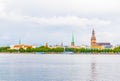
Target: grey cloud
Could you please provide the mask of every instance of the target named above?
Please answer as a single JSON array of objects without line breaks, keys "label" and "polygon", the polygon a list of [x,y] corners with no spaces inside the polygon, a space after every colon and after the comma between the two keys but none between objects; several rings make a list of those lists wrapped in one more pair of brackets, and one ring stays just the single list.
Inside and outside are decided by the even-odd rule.
[{"label": "grey cloud", "polygon": [[37,45],[43,44],[47,41],[51,44],[57,44],[63,42],[68,45],[71,41],[71,33],[74,32],[77,45],[84,44],[89,44],[91,35],[91,30],[94,28],[96,30],[96,34],[98,41],[110,41],[115,44],[117,40],[117,43],[120,43],[118,38],[120,38],[119,33],[119,29],[120,23],[119,25],[120,17],[119,15],[120,11],[119,9],[120,5],[120,1],[118,0],[69,0],[3,0],[0,4],[2,4],[0,7],[0,30],[1,30],[0,34],[1,38],[0,42],[3,44],[6,39],[7,44],[11,44],[16,43],[19,39],[20,38],[22,39],[24,43],[39,44]]}]

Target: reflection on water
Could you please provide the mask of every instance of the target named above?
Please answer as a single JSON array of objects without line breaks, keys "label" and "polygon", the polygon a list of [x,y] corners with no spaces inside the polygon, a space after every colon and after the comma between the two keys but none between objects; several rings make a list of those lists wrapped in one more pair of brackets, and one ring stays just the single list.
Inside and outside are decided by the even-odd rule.
[{"label": "reflection on water", "polygon": [[64,55],[56,54],[50,55],[45,55],[35,54],[37,55],[31,54],[25,54],[21,55],[15,54],[6,54],[4,55],[0,55],[0,80],[7,81],[119,81],[120,71],[120,55]]},{"label": "reflection on water", "polygon": [[93,62],[91,64],[91,80],[96,80],[96,75],[97,77],[96,70],[96,64],[97,63]]}]

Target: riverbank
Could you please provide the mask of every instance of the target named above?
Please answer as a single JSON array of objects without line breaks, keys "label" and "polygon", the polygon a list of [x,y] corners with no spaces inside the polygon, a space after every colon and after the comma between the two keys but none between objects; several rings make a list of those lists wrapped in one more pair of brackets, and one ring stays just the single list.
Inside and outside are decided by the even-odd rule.
[{"label": "riverbank", "polygon": [[41,54],[75,54],[73,53],[78,54],[120,54],[120,47],[116,47],[113,49],[99,49],[85,48],[64,48],[60,47],[56,48],[51,48],[42,46],[40,47],[26,49],[20,48],[22,49],[10,49],[10,47],[0,47],[0,53],[19,53],[17,54],[22,53],[27,53],[30,54],[28,53]]},{"label": "riverbank", "polygon": [[59,54],[64,55],[64,54],[67,55],[120,55],[120,53],[65,53],[63,52],[59,53],[53,52],[45,53],[41,52],[43,53],[39,52],[30,52],[26,53],[28,52],[23,53],[19,52],[13,52],[15,53],[11,52],[13,53],[7,52],[0,52],[0,54],[42,54],[40,55],[49,54],[57,54],[61,55]]}]

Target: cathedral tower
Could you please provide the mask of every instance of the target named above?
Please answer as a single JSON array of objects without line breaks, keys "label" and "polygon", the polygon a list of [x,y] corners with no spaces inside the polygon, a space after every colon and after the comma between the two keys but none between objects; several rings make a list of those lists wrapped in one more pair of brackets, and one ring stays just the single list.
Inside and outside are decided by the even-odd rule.
[{"label": "cathedral tower", "polygon": [[91,46],[95,46],[96,45],[96,41],[95,32],[93,28],[92,33],[91,42]]}]

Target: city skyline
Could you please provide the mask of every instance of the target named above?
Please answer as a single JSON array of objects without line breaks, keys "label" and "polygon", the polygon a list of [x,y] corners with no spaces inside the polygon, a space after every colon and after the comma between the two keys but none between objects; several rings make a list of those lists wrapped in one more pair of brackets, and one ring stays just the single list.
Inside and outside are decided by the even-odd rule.
[{"label": "city skyline", "polygon": [[[81,44],[77,45],[76,44],[74,36],[74,33],[72,33],[71,38],[71,44],[67,45],[64,44],[64,42],[62,42],[58,44],[51,45],[47,42],[45,42],[41,45],[37,45],[33,44],[30,45],[41,46],[47,46],[45,47],[52,46],[58,46],[56,45],[61,46],[70,46],[71,47],[82,46],[84,44],[79,45]],[[92,29],[90,42],[89,43],[88,45],[86,44],[85,46],[90,46],[90,47],[95,45],[98,44],[108,44],[109,43],[110,45],[110,42],[102,42],[96,43],[97,38],[96,40],[96,38],[95,31],[96,30]],[[26,43],[22,42],[22,39],[19,39],[17,43],[14,44],[18,45],[22,45]],[[93,40],[93,45],[92,43]],[[27,42],[27,44],[28,44],[28,43]]]},{"label": "city skyline", "polygon": [[120,39],[119,30],[120,22],[119,24],[120,18],[119,14],[120,12],[120,8],[119,10],[120,5],[120,1],[118,0],[69,0],[19,0],[21,1],[16,0],[0,0],[0,31],[1,29],[0,36],[0,46],[5,45],[9,45],[18,43],[19,39],[21,39],[23,43],[29,44],[42,45],[46,42],[47,42],[51,45],[61,44],[63,41],[64,45],[70,45],[71,43],[71,34],[73,31],[75,38],[75,45],[90,45],[91,31],[94,28],[97,33],[96,32],[97,41],[99,42],[103,41],[104,42],[109,41],[107,42],[111,42],[112,45],[120,44]]}]

